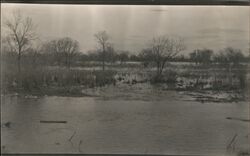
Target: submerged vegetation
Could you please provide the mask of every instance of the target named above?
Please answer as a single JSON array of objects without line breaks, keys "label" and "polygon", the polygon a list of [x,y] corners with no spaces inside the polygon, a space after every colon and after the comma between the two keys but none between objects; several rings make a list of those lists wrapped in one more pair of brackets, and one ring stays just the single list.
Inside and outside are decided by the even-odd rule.
[{"label": "submerged vegetation", "polygon": [[[1,103],[2,115],[1,129],[3,133],[3,143],[0,149],[5,153],[49,152],[63,153],[119,153],[128,152],[129,154],[140,153],[150,155],[159,154],[185,154],[213,154],[242,156],[249,155],[249,107],[250,71],[249,67],[250,53],[231,47],[226,47],[216,51],[212,50],[222,46],[217,44],[243,46],[244,37],[239,35],[234,40],[230,39],[233,35],[224,35],[231,31],[239,33],[238,29],[218,29],[211,20],[199,15],[203,22],[209,21],[213,25],[198,29],[202,26],[195,20],[183,25],[184,18],[177,18],[178,26],[186,28],[173,31],[175,18],[173,9],[155,8],[146,10],[159,16],[156,12],[169,11],[169,24],[160,21],[168,15],[145,23],[143,18],[136,25],[134,16],[130,22],[124,22],[124,16],[114,23],[118,18],[102,18],[107,15],[100,16],[105,22],[98,20],[99,11],[106,10],[111,14],[110,9],[98,9],[87,6],[90,13],[85,16],[94,15],[94,19],[89,21],[85,18],[74,18],[82,11],[78,10],[76,14],[67,14],[68,19],[74,17],[68,24],[64,17],[59,19],[59,31],[71,29],[63,34],[59,34],[61,38],[49,38],[58,33],[54,30],[43,30],[41,36],[48,41],[39,40],[32,19],[24,16],[21,12],[14,12],[13,17],[9,16],[4,22],[1,50]],[[40,26],[53,29],[57,27],[57,14],[53,14],[53,21],[48,18],[36,18],[44,23]],[[113,31],[109,33],[105,31],[92,32],[100,28],[100,24],[104,24],[107,29]],[[186,10],[176,9],[180,12],[184,12],[186,17],[196,15],[193,8],[191,14]],[[59,16],[68,11],[64,5],[62,10],[55,9]],[[161,33],[165,30],[173,35],[153,36],[157,33]],[[67,35],[71,34],[82,39],[81,43]],[[150,16],[147,12],[139,9],[140,15]],[[125,27],[117,25],[120,21],[122,25],[127,25],[130,29],[120,30]],[[129,17],[136,11],[129,6]],[[138,33],[143,25],[147,26],[143,33]],[[51,27],[47,25],[46,19],[55,24]],[[83,51],[89,45],[96,48]],[[47,16],[48,14],[40,13],[38,8],[37,15]],[[92,30],[88,30],[86,25],[94,26]],[[136,49],[140,47],[137,51],[128,51],[123,49]],[[70,11],[72,13],[76,9],[75,5]],[[226,9],[218,13],[226,17],[223,13]],[[151,28],[149,22],[157,26]],[[184,36],[175,36],[174,32]],[[78,26],[74,21],[81,21]],[[208,47],[201,50],[201,46]],[[120,11],[123,7],[114,10]],[[223,32],[217,35],[218,30]],[[201,8],[206,12],[210,10]],[[96,44],[91,45],[91,40]],[[191,30],[189,26],[195,26]],[[166,24],[171,26],[165,28]],[[123,50],[117,48],[122,46]]]}]

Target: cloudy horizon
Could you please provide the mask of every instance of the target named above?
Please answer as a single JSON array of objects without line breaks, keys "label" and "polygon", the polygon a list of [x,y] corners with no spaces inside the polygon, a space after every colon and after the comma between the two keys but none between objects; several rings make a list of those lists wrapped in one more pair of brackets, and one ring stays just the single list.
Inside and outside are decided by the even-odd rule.
[{"label": "cloudy horizon", "polygon": [[70,37],[80,42],[80,48],[82,52],[95,49],[97,45],[93,35],[99,31],[105,30],[111,37],[110,41],[117,50],[125,50],[137,53],[147,46],[148,41],[154,37],[162,35],[177,36],[183,38],[187,47],[184,54],[192,51],[195,49],[201,49],[206,48],[214,50],[215,52],[226,47],[230,46],[234,48],[241,49],[243,53],[248,55],[249,51],[249,21],[249,7],[239,6],[134,6],[124,5],[120,6],[116,5],[64,5],[42,4],[2,4],[2,21],[10,16],[12,11],[18,9],[24,14],[31,17],[34,23],[37,27],[36,32],[42,42],[63,37]]}]

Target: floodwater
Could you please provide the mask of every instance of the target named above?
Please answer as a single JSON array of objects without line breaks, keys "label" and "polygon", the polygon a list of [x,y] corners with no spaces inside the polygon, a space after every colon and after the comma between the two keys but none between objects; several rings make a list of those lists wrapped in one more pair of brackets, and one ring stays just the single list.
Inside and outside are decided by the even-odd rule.
[{"label": "floodwater", "polygon": [[[106,87],[92,91],[95,96],[91,97],[67,97],[47,96],[35,98],[27,98],[19,96],[2,96],[2,123],[10,122],[9,128],[2,125],[2,151],[5,153],[86,153],[91,154],[95,153],[100,154],[187,154],[210,155],[226,155],[249,150],[249,122],[237,120],[228,120],[227,117],[245,119],[249,119],[249,103],[245,101],[226,103],[215,103],[211,102],[203,103],[193,100],[187,95],[174,91],[161,91],[151,86],[147,88],[131,88],[128,85],[114,88]],[[40,123],[41,120],[65,121],[68,123]]]}]

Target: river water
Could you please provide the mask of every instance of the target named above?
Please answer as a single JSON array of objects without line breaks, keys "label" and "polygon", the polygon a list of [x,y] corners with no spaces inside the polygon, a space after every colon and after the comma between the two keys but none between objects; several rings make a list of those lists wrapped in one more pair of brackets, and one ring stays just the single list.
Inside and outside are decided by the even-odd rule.
[{"label": "river water", "polygon": [[[119,154],[182,154],[215,155],[227,155],[232,150],[236,152],[249,150],[249,122],[245,122],[237,120],[228,120],[227,117],[249,119],[249,103],[245,101],[226,103],[215,103],[211,102],[203,103],[187,99],[191,98],[176,91],[167,91],[157,92],[157,90],[152,89],[135,92],[129,90],[129,88],[117,91],[117,90],[105,88],[105,95],[89,97],[67,97],[47,96],[35,98],[30,98],[10,95],[2,96],[2,123],[11,122],[10,127],[2,126],[2,151],[5,153],[78,153]],[[65,121],[68,123],[40,123],[41,120],[55,120]],[[233,142],[234,149],[227,149],[234,136],[236,136]]]}]

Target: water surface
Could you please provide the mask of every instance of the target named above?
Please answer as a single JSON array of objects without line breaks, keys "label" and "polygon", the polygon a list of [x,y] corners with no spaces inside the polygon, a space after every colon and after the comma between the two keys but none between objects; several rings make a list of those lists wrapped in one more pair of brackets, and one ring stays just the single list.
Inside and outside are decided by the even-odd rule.
[{"label": "water surface", "polygon": [[[132,154],[183,154],[228,155],[227,147],[234,135],[237,135],[235,142],[235,151],[247,151],[249,144],[249,122],[244,122],[236,120],[228,120],[227,117],[234,117],[238,118],[249,119],[249,106],[247,102],[217,103],[202,103],[190,100],[188,96],[179,93],[175,91],[169,91],[159,92],[153,89],[145,89],[141,92],[133,92],[123,88],[122,94],[116,90],[106,88],[105,92],[111,96],[83,97],[53,97],[26,98],[18,96],[2,96],[2,123],[11,122],[10,128],[2,127],[2,150],[6,153],[76,153],[123,154],[127,153]],[[40,120],[60,120],[67,121],[67,124],[59,123],[40,123]]]}]

